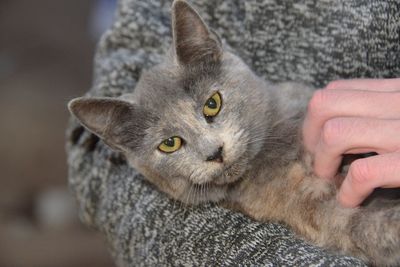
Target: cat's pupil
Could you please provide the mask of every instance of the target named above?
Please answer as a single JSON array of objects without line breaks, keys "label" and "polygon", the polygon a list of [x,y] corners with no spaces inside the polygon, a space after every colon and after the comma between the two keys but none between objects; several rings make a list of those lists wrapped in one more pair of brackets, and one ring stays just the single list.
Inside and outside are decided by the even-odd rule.
[{"label": "cat's pupil", "polygon": [[206,103],[206,106],[211,109],[216,109],[217,107],[217,103],[213,98],[209,98]]},{"label": "cat's pupil", "polygon": [[165,145],[169,147],[173,147],[175,144],[174,138],[171,137],[171,138],[166,139],[164,142]]}]

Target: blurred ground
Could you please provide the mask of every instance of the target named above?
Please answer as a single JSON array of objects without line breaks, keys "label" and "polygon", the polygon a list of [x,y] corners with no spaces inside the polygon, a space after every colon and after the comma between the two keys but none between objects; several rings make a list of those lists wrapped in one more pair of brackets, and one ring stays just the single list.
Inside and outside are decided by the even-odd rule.
[{"label": "blurred ground", "polygon": [[89,88],[91,82],[92,62],[95,41],[87,33],[92,0],[0,0],[0,175],[0,267],[71,266],[113,266],[102,240],[92,232],[78,224],[71,201],[66,193],[67,173],[64,145],[64,132],[68,116],[66,105],[67,101],[76,96],[81,95]]}]

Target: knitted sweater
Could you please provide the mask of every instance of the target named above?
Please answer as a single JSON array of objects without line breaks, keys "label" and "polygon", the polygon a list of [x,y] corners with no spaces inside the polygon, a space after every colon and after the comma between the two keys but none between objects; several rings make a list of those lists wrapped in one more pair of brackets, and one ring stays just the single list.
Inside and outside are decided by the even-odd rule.
[{"label": "knitted sweater", "polygon": [[[70,186],[78,202],[81,219],[87,224],[95,228],[105,236],[117,266],[242,266],[365,266],[363,262],[354,258],[335,254],[307,243],[295,235],[285,226],[274,222],[266,223],[257,222],[241,214],[224,209],[212,204],[206,204],[196,207],[186,207],[160,192],[127,164],[122,156],[114,152],[95,136],[83,129],[75,120],[71,119],[67,134],[67,144]],[[193,0],[192,3],[204,19],[222,38],[224,44],[232,49],[260,76],[271,81],[301,81],[320,87],[333,79],[357,77],[400,77],[400,3],[395,0],[303,0],[297,1],[251,0],[246,1],[234,0]],[[171,44],[170,17],[171,0],[120,0],[114,24],[101,40],[96,54],[93,86],[87,95],[94,96],[115,96],[133,91],[142,70],[160,62]]]}]

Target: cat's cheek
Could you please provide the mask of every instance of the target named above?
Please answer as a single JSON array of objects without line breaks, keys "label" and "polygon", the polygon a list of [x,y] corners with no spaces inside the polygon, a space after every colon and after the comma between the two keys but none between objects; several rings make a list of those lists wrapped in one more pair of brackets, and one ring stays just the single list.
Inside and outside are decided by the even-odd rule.
[{"label": "cat's cheek", "polygon": [[190,184],[184,177],[171,177],[167,178],[156,172],[152,167],[147,165],[144,161],[137,158],[130,158],[129,161],[130,165],[138,171],[149,181],[153,184],[160,190],[177,200],[183,200],[182,197],[187,194],[185,193],[189,190]]},{"label": "cat's cheek", "polygon": [[223,142],[224,146],[224,160],[227,164],[232,163],[242,154],[244,153],[244,145],[242,141],[245,134],[244,135],[244,130],[232,125],[229,125],[224,127],[219,136]]}]

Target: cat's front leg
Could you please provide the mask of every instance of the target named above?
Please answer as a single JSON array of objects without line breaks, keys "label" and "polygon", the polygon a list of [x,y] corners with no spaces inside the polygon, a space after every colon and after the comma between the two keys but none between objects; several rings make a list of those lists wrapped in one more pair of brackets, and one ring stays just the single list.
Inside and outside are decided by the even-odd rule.
[{"label": "cat's front leg", "polygon": [[[289,183],[298,197],[286,206],[286,210],[290,210],[289,214],[280,220],[291,226],[301,235],[306,237],[321,246],[340,251],[346,254],[355,256],[377,266],[400,266],[400,207],[399,190],[393,190],[389,196],[387,191],[374,194],[365,206],[358,208],[343,208],[335,198],[338,191],[338,185],[335,186],[327,181],[308,174],[309,161],[305,160],[303,165],[294,165],[288,173]],[[307,211],[299,209],[301,202],[303,207],[308,207]],[[311,220],[305,218],[312,218]]]},{"label": "cat's front leg", "polygon": [[393,206],[381,208],[371,207],[360,208],[358,212],[353,215],[349,222],[350,235],[354,245],[364,254],[366,255],[371,263],[377,266],[400,266],[400,201],[393,201]]}]

